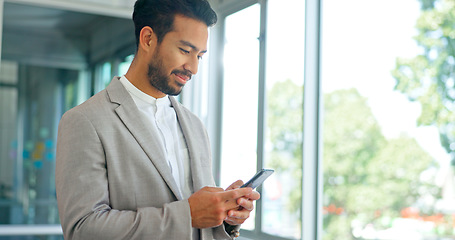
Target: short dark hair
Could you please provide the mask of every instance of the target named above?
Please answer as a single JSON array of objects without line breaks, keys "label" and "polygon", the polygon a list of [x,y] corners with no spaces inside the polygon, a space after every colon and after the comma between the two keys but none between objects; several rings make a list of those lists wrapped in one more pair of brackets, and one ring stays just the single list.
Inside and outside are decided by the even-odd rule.
[{"label": "short dark hair", "polygon": [[140,31],[146,26],[151,27],[157,36],[158,42],[160,43],[168,32],[172,31],[175,15],[178,14],[204,22],[209,27],[214,25],[217,21],[217,15],[211,7],[207,0],[137,0],[134,6],[133,19],[135,27],[136,45],[139,46],[139,39]]}]

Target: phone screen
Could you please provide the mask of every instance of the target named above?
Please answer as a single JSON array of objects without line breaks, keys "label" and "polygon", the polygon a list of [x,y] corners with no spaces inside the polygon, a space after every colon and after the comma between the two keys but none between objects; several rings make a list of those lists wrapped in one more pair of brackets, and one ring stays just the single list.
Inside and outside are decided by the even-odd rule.
[{"label": "phone screen", "polygon": [[261,185],[274,171],[273,169],[263,169],[257,173],[247,182],[243,185],[242,184],[241,188],[246,187],[250,187],[254,189]]}]

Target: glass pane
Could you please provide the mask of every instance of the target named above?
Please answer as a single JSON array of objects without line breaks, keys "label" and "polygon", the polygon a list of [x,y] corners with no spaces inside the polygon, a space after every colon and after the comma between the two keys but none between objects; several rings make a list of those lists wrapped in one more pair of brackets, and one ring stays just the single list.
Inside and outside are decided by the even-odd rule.
[{"label": "glass pane", "polygon": [[100,71],[101,77],[100,75],[99,79],[96,79],[96,81],[101,81],[102,83],[102,87],[98,90],[100,91],[104,89],[108,86],[112,79],[112,67],[110,62],[104,62],[106,63],[102,64]]},{"label": "glass pane", "polygon": [[[453,87],[454,52],[451,47],[454,41],[453,20],[454,5],[452,1],[382,0],[324,0],[323,4],[322,29],[322,83],[324,117],[323,122],[323,169],[324,173],[323,214],[323,240],[350,239],[454,239],[454,222],[453,218],[455,194],[452,159],[454,142],[453,124],[454,120]],[[429,9],[424,12],[421,8]]]},{"label": "glass pane", "polygon": [[[303,125],[303,107],[304,51],[304,18],[305,1],[297,0],[268,0],[267,27],[267,58],[266,77],[267,95],[266,128],[265,166],[276,169],[275,173],[264,185],[262,197],[262,231],[270,234],[300,239],[301,235],[301,224],[300,215],[302,191],[302,157]],[[286,39],[285,44],[282,39]]]},{"label": "glass pane", "polygon": [[[13,64],[6,64],[2,62],[2,69],[12,67],[17,70],[8,69],[6,78],[15,80],[16,84],[0,85],[0,112],[1,116],[0,123],[1,136],[0,141],[1,150],[0,159],[0,224],[58,224],[59,222],[55,192],[54,170],[55,166],[55,146],[58,122],[65,108],[74,107],[77,97],[77,90],[74,83],[78,81],[78,72],[69,70]],[[6,76],[2,74],[2,79]]]},{"label": "glass pane", "polygon": [[[117,72],[116,76],[122,76],[126,74],[131,64],[134,57],[134,55],[133,54],[128,56],[119,64],[118,69],[118,74]],[[109,84],[111,80],[110,78],[109,82]]]},{"label": "glass pane", "polygon": [[[224,70],[223,113],[222,121],[223,125],[222,132],[221,173],[220,185],[225,188],[235,181],[239,179],[246,181],[254,175],[256,171],[257,159],[257,126],[258,90],[259,28],[260,10],[259,3],[233,14],[226,18],[225,27]],[[254,216],[251,216],[242,226],[251,230],[254,226]]]},{"label": "glass pane", "polygon": [[0,68],[0,140],[0,224],[7,224],[12,214],[10,210],[14,204],[14,198],[15,198],[13,189],[14,183],[14,175],[15,161],[17,154],[17,143],[16,139],[17,123],[17,107],[18,99],[17,78],[17,63],[2,61]]}]

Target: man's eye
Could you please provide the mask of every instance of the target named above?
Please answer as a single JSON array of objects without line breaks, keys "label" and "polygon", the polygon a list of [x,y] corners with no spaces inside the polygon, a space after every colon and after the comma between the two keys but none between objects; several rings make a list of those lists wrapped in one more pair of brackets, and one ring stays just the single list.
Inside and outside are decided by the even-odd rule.
[{"label": "man's eye", "polygon": [[184,49],[180,48],[180,49],[184,54],[188,54],[191,52]]},{"label": "man's eye", "polygon": [[199,59],[197,60],[202,60],[203,57],[201,56],[196,57]]}]

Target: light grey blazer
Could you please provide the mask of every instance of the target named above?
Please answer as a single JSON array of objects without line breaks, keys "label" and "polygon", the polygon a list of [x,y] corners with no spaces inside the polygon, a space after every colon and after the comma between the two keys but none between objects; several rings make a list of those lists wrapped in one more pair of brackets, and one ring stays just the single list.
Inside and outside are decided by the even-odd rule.
[{"label": "light grey blazer", "polygon": [[[190,210],[188,200],[180,198],[177,187],[164,156],[164,150],[157,147],[157,140],[147,126],[148,120],[140,113],[133,100],[116,76],[106,89],[95,95],[84,103],[66,112],[60,121],[58,133],[56,168],[56,189],[59,213],[65,239],[101,240],[124,239],[150,239],[177,240],[192,239],[192,232]],[[206,131],[199,119],[170,96],[171,103],[175,110],[189,150],[194,192],[205,186],[214,186],[212,173],[210,148]],[[226,233],[223,226],[200,230],[200,239],[231,239]]]}]

